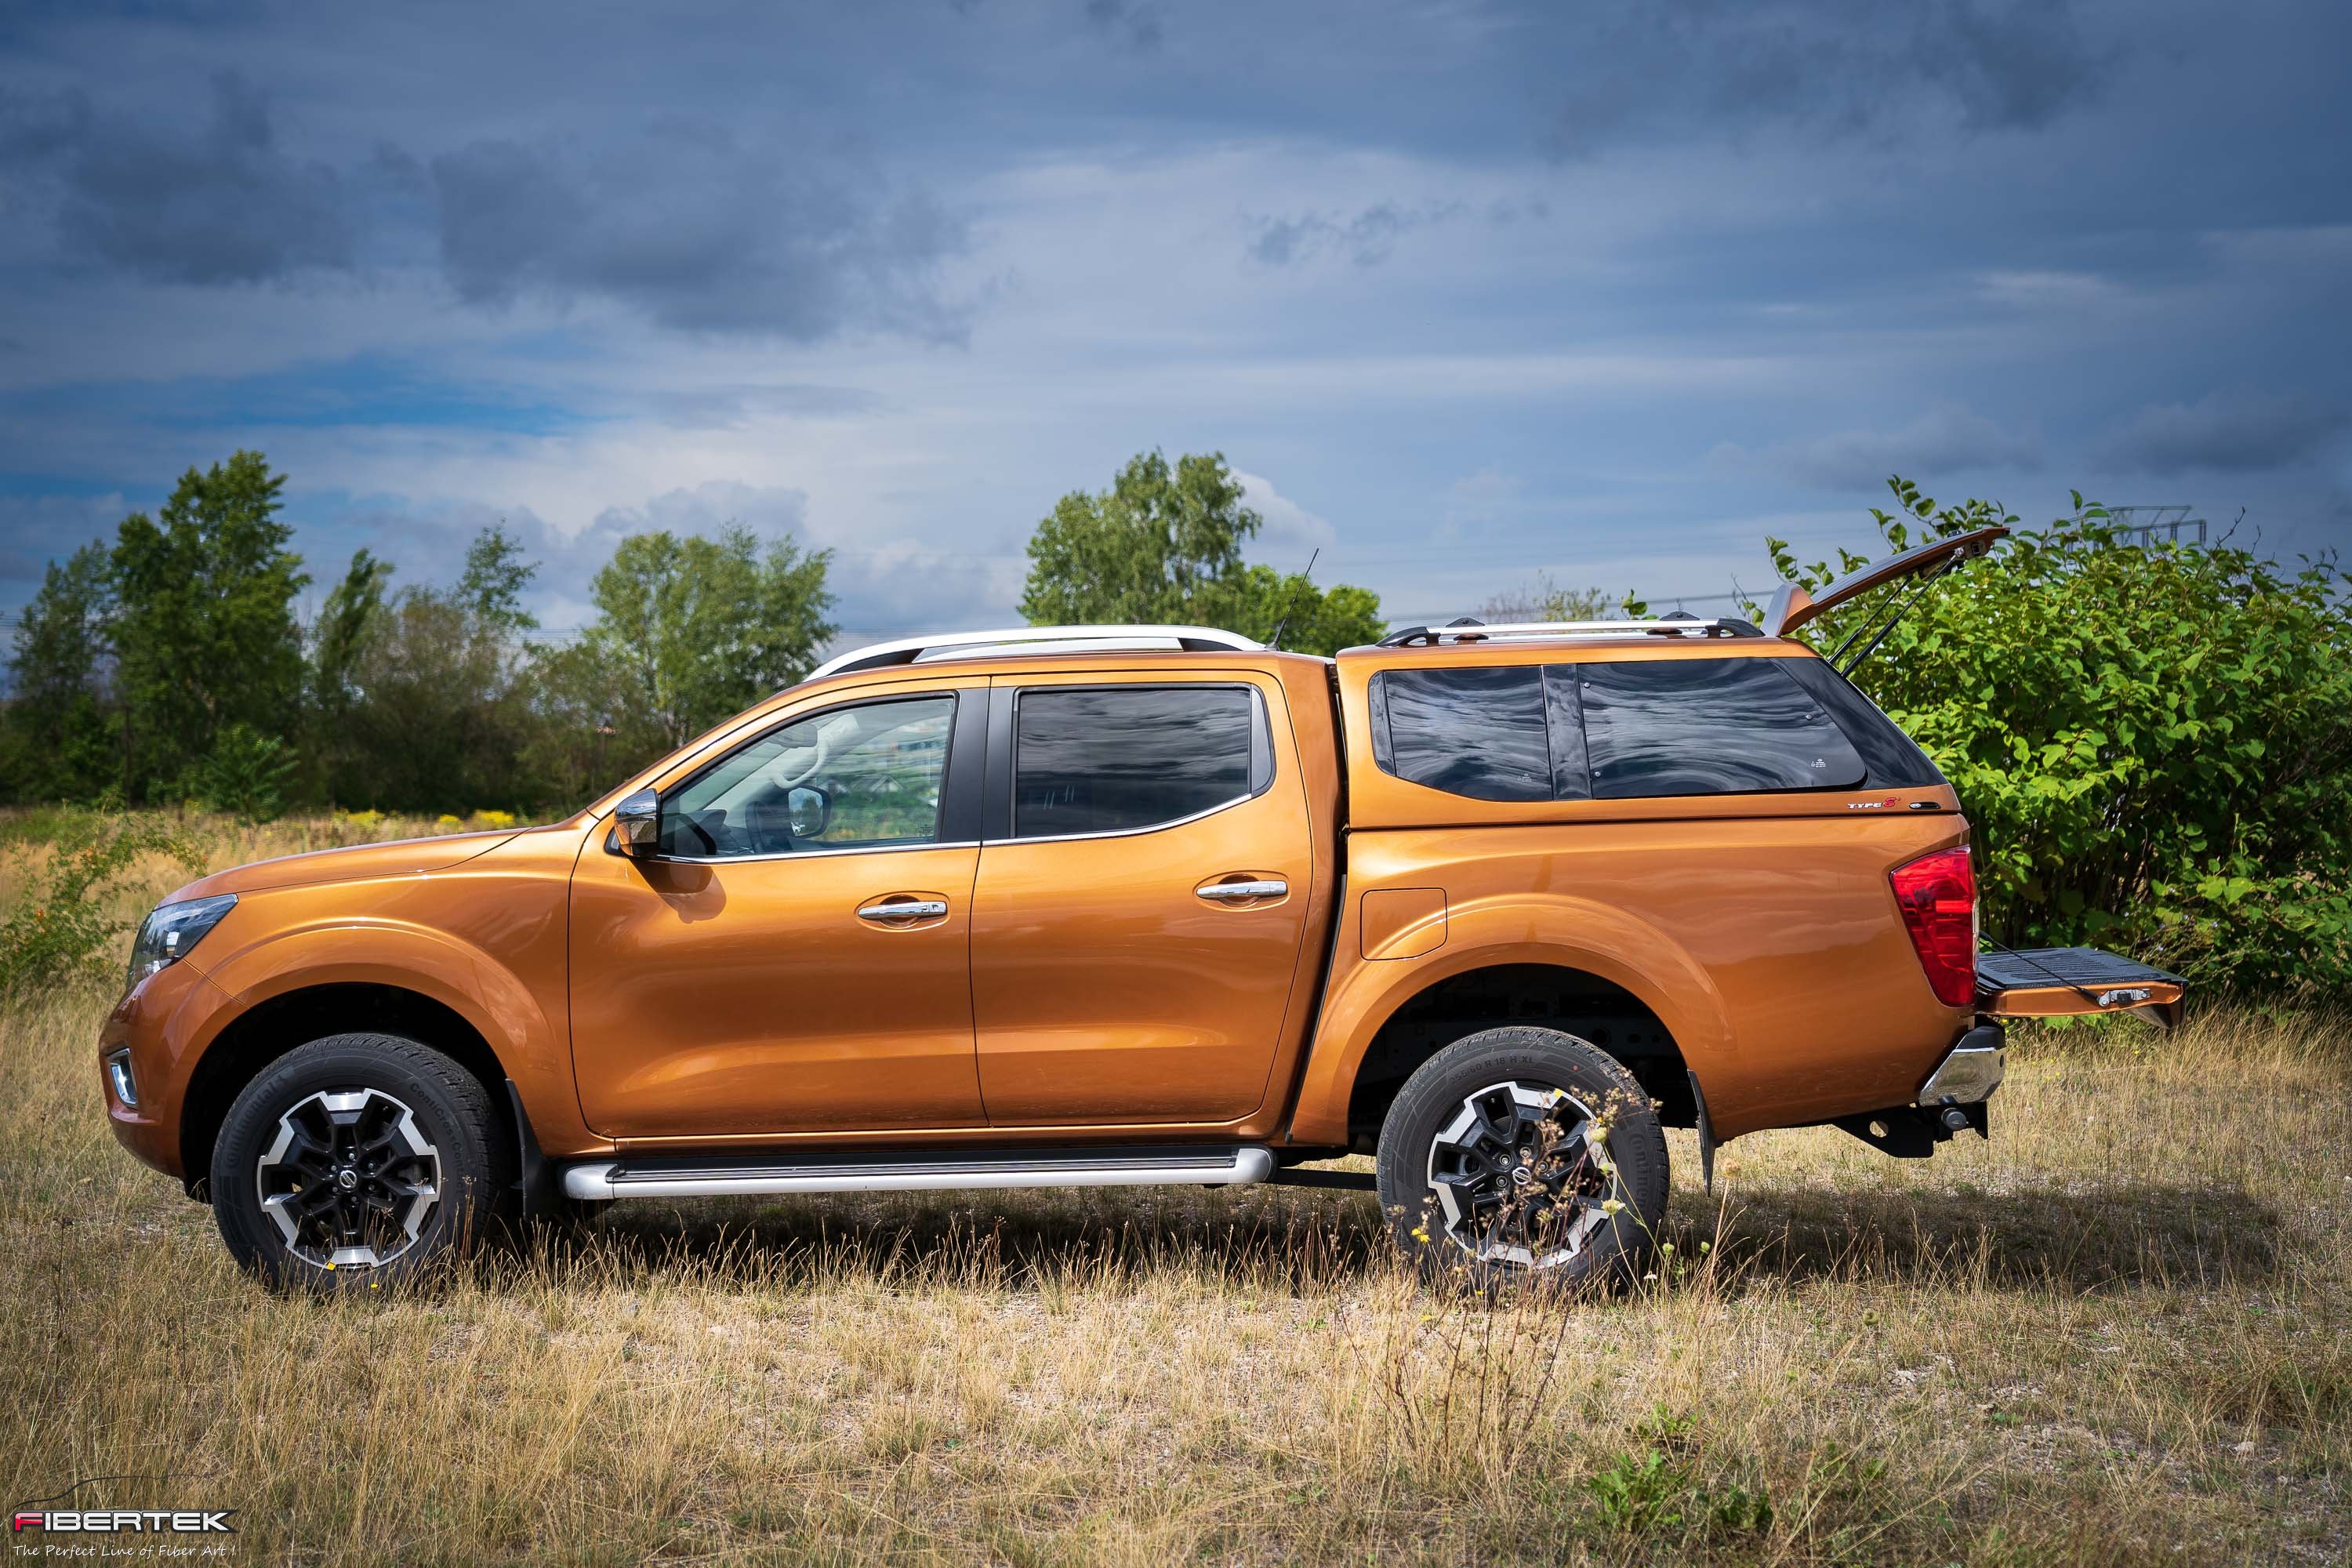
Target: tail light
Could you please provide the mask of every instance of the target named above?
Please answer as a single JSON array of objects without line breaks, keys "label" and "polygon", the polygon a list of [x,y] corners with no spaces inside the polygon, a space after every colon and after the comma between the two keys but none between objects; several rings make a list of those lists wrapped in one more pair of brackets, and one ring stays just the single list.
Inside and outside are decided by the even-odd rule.
[{"label": "tail light", "polygon": [[1965,1006],[1974,1001],[1977,940],[1976,888],[1969,848],[1960,847],[1931,853],[1893,869],[1889,878],[1903,920],[1936,997],[1948,1006]]}]

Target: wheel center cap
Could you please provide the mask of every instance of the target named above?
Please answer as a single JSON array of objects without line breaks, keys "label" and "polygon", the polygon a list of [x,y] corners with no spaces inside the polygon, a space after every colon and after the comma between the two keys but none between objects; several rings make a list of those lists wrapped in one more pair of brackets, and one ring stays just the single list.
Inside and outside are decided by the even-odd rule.
[{"label": "wheel center cap", "polygon": [[1535,1177],[1529,1165],[1522,1164],[1514,1168],[1511,1173],[1511,1178],[1516,1184],[1522,1186],[1532,1184]]},{"label": "wheel center cap", "polygon": [[341,1189],[348,1191],[354,1189],[358,1184],[358,1176],[354,1170],[347,1168],[338,1173],[337,1183]]}]

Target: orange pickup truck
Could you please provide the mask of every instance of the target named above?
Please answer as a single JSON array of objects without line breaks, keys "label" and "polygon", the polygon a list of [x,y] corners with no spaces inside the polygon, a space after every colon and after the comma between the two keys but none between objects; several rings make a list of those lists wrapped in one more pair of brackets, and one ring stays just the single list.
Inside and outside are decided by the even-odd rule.
[{"label": "orange pickup truck", "polygon": [[1967,820],[1931,761],[1831,666],[1785,633],[1853,593],[1989,548],[1995,530],[1914,550],[1811,599],[1786,591],[1760,627],[1735,619],[1412,628],[1324,660],[1200,627],[1041,627],[919,639],[849,652],[551,826],[317,852],[222,871],[179,890],[146,920],[99,1053],[104,1100],[121,1142],[211,1202],[233,1254],[269,1280],[329,1289],[408,1276],[498,1222],[628,1197],[1349,1179],[1300,1166],[1365,1151],[1400,1247],[1432,1266],[1579,1280],[1640,1267],[1668,1196],[1666,1126],[1694,1127],[1704,1167],[1719,1142],[1761,1129],[1832,1122],[1901,1157],[1987,1121],[2008,1016],[2126,1009],[2177,1019],[2180,981],[2088,949],[1979,955]]}]

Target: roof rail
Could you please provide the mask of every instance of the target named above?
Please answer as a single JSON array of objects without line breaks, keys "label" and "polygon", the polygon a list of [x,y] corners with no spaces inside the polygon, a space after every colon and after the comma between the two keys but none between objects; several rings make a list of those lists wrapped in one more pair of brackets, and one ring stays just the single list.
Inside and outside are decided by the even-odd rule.
[{"label": "roof rail", "polygon": [[1636,634],[1670,637],[1757,637],[1764,635],[1748,621],[1733,617],[1699,618],[1685,616],[1674,616],[1659,619],[1573,622],[1508,623],[1488,626],[1465,618],[1440,627],[1411,626],[1391,633],[1379,640],[1379,647],[1434,646],[1444,641],[1476,641],[1502,638],[1623,636]]},{"label": "roof rail", "polygon": [[869,645],[838,656],[819,666],[804,679],[811,680],[847,671],[915,663],[939,658],[1147,649],[1263,652],[1262,644],[1226,630],[1192,626],[1153,625],[1091,625],[1087,626],[1034,626],[931,635]]}]

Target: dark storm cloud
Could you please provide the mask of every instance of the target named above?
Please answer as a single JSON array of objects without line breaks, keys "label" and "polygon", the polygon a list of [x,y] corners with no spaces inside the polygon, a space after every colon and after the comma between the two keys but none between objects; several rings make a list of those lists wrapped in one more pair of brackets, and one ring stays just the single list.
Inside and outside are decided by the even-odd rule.
[{"label": "dark storm cloud", "polygon": [[1769,125],[1790,125],[1829,133],[1885,133],[1931,116],[1949,116],[1971,131],[2042,128],[2095,89],[2102,58],[2085,38],[2069,0],[1927,0],[1893,6],[1873,0],[1675,0],[1671,4],[1590,11],[1560,35],[1548,61],[1567,67],[1571,83],[1559,93],[1548,139],[1556,154],[1580,158],[1633,134],[1691,139]]},{"label": "dark storm cloud", "polygon": [[2323,456],[2352,431],[2352,410],[2298,392],[2269,394],[2245,390],[2210,392],[2194,403],[2146,406],[2114,431],[2102,450],[2108,466],[2168,477],[2195,468],[2228,472],[2259,472],[2291,467]]},{"label": "dark storm cloud", "polygon": [[286,153],[278,144],[267,97],[235,70],[213,77],[208,115],[194,126],[152,125],[101,110],[79,90],[45,100],[0,97],[0,173],[52,198],[56,237],[68,260],[100,262],[153,280],[194,284],[248,283],[277,279],[307,268],[351,268],[355,258],[344,183],[335,169]]},{"label": "dark storm cloud", "polygon": [[1727,443],[1709,453],[1709,467],[1722,473],[1769,475],[1794,485],[1822,490],[1866,492],[1894,472],[1924,481],[1965,471],[1995,468],[2031,472],[2042,467],[2042,443],[2032,434],[2014,432],[1963,406],[1939,404],[1897,429],[1835,432],[1755,450]]},{"label": "dark storm cloud", "polygon": [[961,221],[923,195],[887,197],[711,126],[668,121],[641,136],[598,150],[480,140],[430,161],[442,258],[453,287],[468,302],[500,305],[525,294],[606,296],[639,308],[663,325],[689,331],[752,332],[809,342],[856,322],[937,340],[957,340],[966,329],[965,312],[942,298],[936,269],[965,244]]},{"label": "dark storm cloud", "polygon": [[1102,32],[1122,40],[1139,52],[1156,51],[1165,37],[1157,9],[1150,5],[1133,4],[1129,0],[1087,0],[1085,13],[1088,22]]},{"label": "dark storm cloud", "polygon": [[764,138],[673,118],[599,139],[473,140],[425,159],[391,135],[334,164],[288,149],[268,97],[235,69],[215,74],[204,101],[178,110],[101,102],[79,88],[41,95],[0,86],[0,195],[50,236],[56,258],[168,283],[218,287],[286,281],[322,272],[362,273],[435,257],[460,300],[496,307],[525,296],[613,299],[670,328],[813,341],[854,325],[958,342],[969,313],[942,294],[936,270],[966,244],[962,220],[922,194],[888,194],[877,178],[808,152],[772,130]]},{"label": "dark storm cloud", "polygon": [[1461,212],[1459,204],[1444,204],[1409,209],[1384,201],[1347,218],[1311,214],[1293,218],[1255,218],[1249,220],[1254,237],[1247,247],[1253,259],[1269,266],[1286,266],[1328,251],[1344,255],[1359,266],[1374,266],[1388,258],[1397,239],[1407,232],[1439,223]]}]

